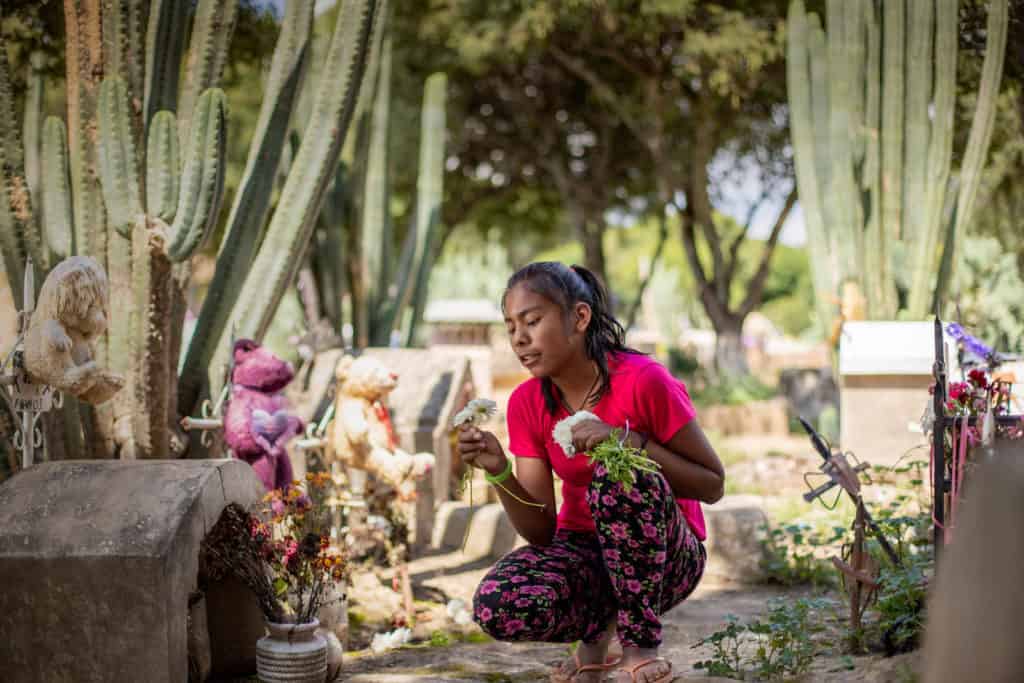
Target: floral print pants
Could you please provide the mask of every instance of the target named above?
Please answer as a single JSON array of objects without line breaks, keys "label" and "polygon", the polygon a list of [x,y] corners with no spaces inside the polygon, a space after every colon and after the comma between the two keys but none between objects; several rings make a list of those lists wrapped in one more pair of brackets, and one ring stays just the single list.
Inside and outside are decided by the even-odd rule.
[{"label": "floral print pants", "polygon": [[637,473],[637,484],[627,493],[620,483],[609,482],[604,467],[597,465],[586,498],[596,524],[596,534],[560,529],[549,546],[527,546],[513,551],[498,562],[477,588],[474,598],[474,618],[484,631],[498,640],[558,642],[597,642],[614,617],[620,642],[626,646],[649,648],[659,646],[662,637],[659,617],[692,593],[703,573],[707,553],[683,517],[665,478],[659,473]]}]

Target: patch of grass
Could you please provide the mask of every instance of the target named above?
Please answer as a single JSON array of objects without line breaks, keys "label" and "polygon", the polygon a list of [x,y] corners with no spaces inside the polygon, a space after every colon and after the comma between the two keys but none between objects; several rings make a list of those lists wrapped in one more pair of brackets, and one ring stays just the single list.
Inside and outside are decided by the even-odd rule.
[{"label": "patch of grass", "polygon": [[[782,526],[795,523],[806,522],[816,527],[851,526],[855,512],[854,506],[845,495],[833,510],[829,510],[819,503],[809,504],[797,495],[781,496],[767,500],[765,512],[772,524]],[[830,503],[835,494],[834,492],[826,495]]]},{"label": "patch of grass", "polygon": [[441,630],[436,630],[431,633],[428,643],[432,647],[445,647],[452,644],[452,638],[450,634]]}]

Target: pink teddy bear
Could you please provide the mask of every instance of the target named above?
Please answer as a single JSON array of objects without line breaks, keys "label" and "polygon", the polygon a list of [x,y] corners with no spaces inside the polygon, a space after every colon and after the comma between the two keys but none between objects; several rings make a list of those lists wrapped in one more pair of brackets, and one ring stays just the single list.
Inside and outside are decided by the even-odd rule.
[{"label": "pink teddy bear", "polygon": [[293,366],[250,339],[236,340],[233,351],[234,362],[231,393],[224,420],[225,441],[236,457],[249,463],[268,490],[287,489],[293,481],[293,471],[285,446],[290,439],[303,431],[303,423],[299,418],[287,412],[286,398],[281,392],[294,376]]}]

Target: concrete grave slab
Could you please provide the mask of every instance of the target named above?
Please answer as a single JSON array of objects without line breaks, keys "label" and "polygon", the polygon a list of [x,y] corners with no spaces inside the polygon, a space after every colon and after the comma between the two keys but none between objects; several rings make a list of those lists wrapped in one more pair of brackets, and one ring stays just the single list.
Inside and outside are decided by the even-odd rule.
[{"label": "concrete grave slab", "polygon": [[[0,661],[4,662],[3,680],[13,683],[25,681],[137,681],[179,683],[188,679],[189,602],[196,590],[200,544],[229,502],[249,506],[263,495],[262,485],[247,464],[226,460],[134,461],[82,460],[37,464],[0,485],[0,613]],[[235,656],[256,646],[250,635],[262,627],[254,596],[243,589],[230,600],[215,599],[208,593],[206,603],[231,612],[231,620],[208,614],[209,634],[191,634],[193,641],[208,637],[212,659],[204,649],[201,658],[218,670],[217,653],[229,651]]]}]

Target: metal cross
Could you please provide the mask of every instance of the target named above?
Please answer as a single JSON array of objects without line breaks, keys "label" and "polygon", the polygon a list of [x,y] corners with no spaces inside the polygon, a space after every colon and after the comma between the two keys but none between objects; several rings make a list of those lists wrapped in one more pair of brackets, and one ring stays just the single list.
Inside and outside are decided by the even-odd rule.
[{"label": "metal cross", "polygon": [[41,415],[55,407],[60,408],[63,402],[62,394],[46,384],[32,382],[24,366],[23,357],[23,343],[35,305],[34,271],[30,255],[26,260],[24,279],[23,305],[18,317],[18,334],[14,346],[0,366],[0,393],[6,401],[18,424],[14,436],[14,447],[22,453],[22,470],[34,465],[36,451],[44,448],[44,434],[39,421]]}]

